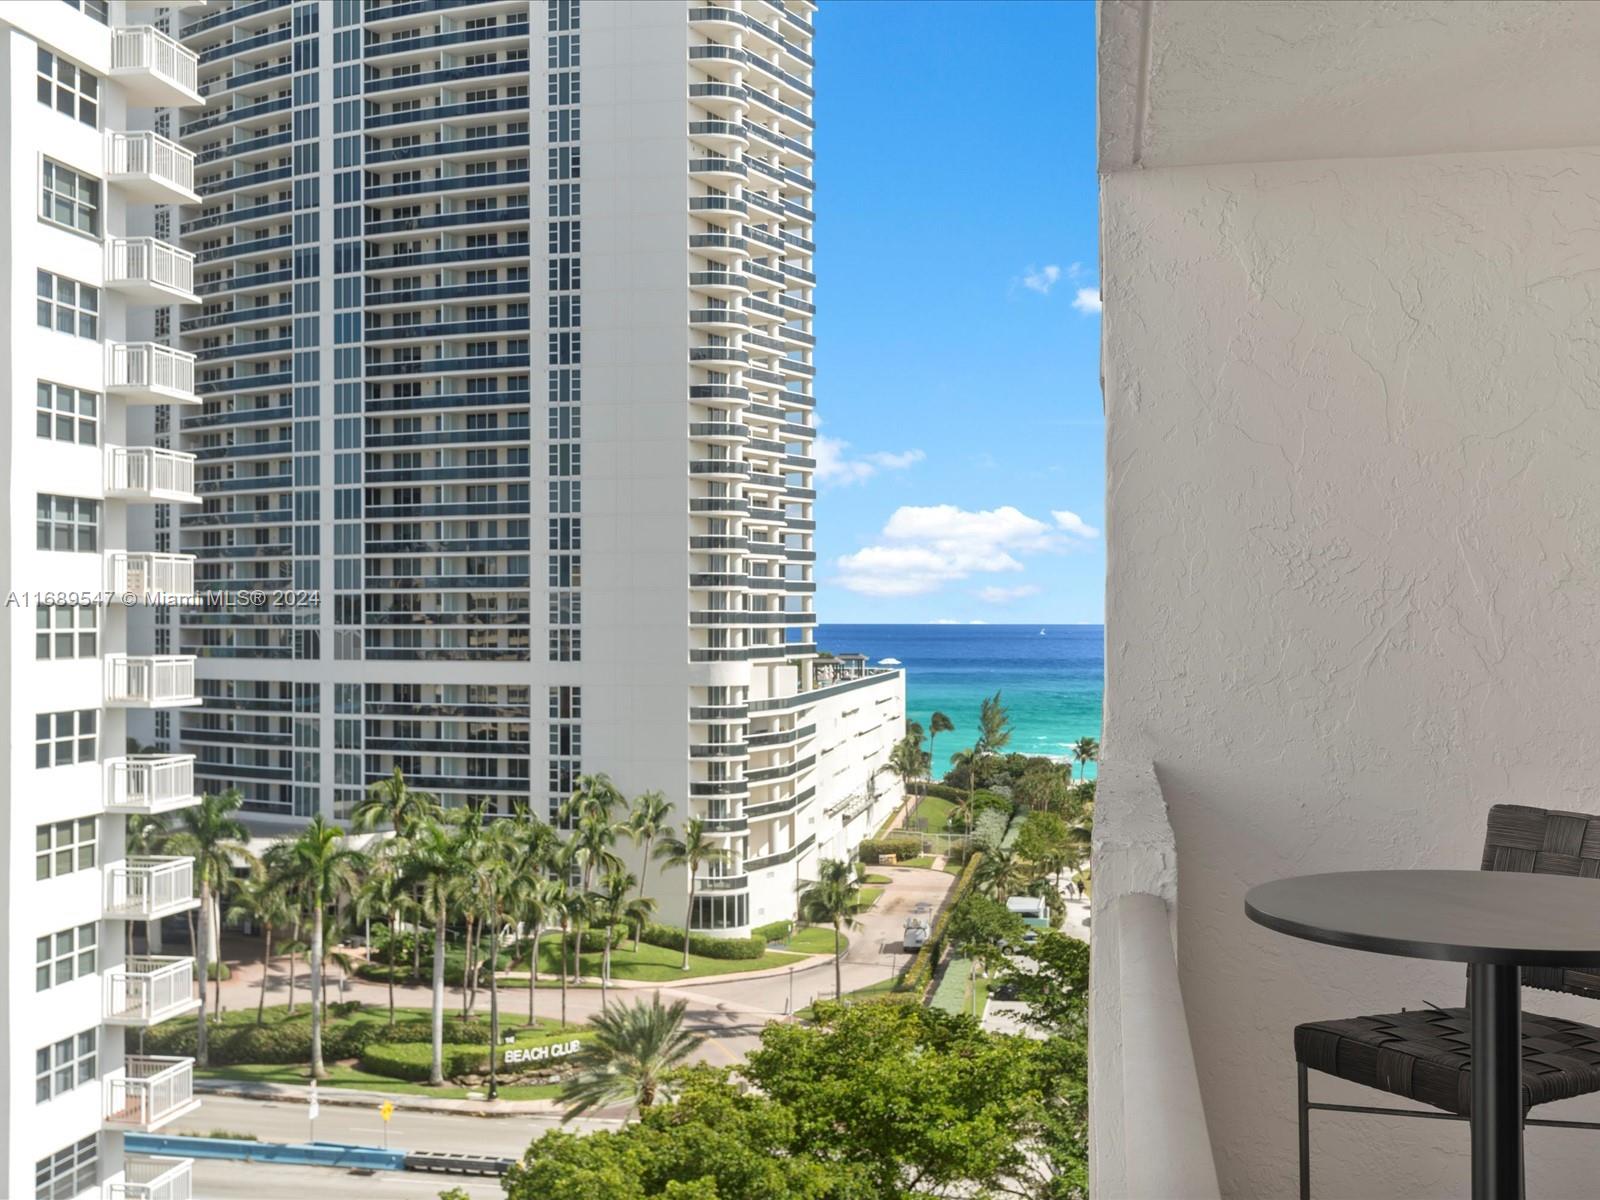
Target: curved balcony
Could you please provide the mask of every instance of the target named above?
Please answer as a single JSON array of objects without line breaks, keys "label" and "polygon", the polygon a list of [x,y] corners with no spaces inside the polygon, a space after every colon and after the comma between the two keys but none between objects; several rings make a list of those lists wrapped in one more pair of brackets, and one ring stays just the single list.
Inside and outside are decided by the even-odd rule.
[{"label": "curved balcony", "polygon": [[105,992],[104,1019],[107,1024],[143,1028],[195,1011],[200,1006],[195,991],[195,959],[187,957],[129,956],[122,966],[109,969],[103,975]]},{"label": "curved balcony", "polygon": [[124,1065],[105,1078],[104,1124],[108,1129],[150,1133],[198,1108],[201,1102],[193,1095],[193,1059],[161,1056],[128,1056]]},{"label": "curved balcony", "polygon": [[106,760],[105,806],[111,812],[154,815],[193,805],[196,801],[193,782],[195,756],[190,754],[159,755],[131,755]]},{"label": "curved balcony", "polygon": [[106,450],[105,490],[107,497],[142,502],[199,503],[199,498],[195,493],[194,454],[153,447],[121,447],[107,445]]},{"label": "curved balcony", "polygon": [[706,195],[689,197],[688,206],[690,213],[706,221],[731,226],[748,216],[748,206],[744,200],[729,196]]},{"label": "curved balcony", "polygon": [[748,99],[745,88],[741,85],[717,81],[690,83],[688,94],[691,101],[710,112],[731,119],[742,119],[748,105]]},{"label": "curved balcony", "polygon": [[699,292],[715,296],[734,298],[748,295],[750,288],[749,278],[745,274],[725,271],[691,271],[688,276],[689,286]]},{"label": "curved balcony", "polygon": [[193,289],[194,254],[153,237],[113,238],[106,243],[105,285],[138,303],[161,305],[176,303],[198,304],[198,298]]},{"label": "curved balcony", "polygon": [[132,403],[199,405],[201,401],[195,390],[194,371],[195,355],[153,342],[107,343],[105,391],[108,395]]},{"label": "curved balcony", "polygon": [[702,145],[721,150],[740,149],[748,145],[749,135],[742,122],[716,119],[690,121],[688,128],[689,136]]},{"label": "curved balcony", "polygon": [[705,422],[692,422],[689,427],[690,438],[707,441],[737,443],[747,439],[750,434],[750,426],[740,423],[721,421],[709,421]]},{"label": "curved balcony", "polygon": [[201,199],[194,188],[194,154],[172,141],[150,131],[130,132],[109,131],[107,135],[105,173],[107,180],[135,199],[158,204],[197,204]]},{"label": "curved balcony", "polygon": [[198,56],[153,26],[143,25],[112,29],[111,77],[124,91],[129,101],[137,106],[154,108],[199,106],[205,103],[198,90]]},{"label": "curved balcony", "polygon": [[748,176],[749,170],[742,161],[724,157],[703,157],[691,158],[688,165],[689,173],[693,178],[708,182],[715,186],[731,186],[743,182]]},{"label": "curved balcony", "polygon": [[751,473],[749,464],[738,460],[720,459],[691,460],[689,466],[690,473],[696,476],[715,479],[736,480],[743,480]]},{"label": "curved balcony", "polygon": [[194,692],[195,656],[189,655],[133,656],[122,654],[112,654],[105,657],[106,679],[106,702],[109,706],[135,708],[161,708],[198,705],[202,702]]},{"label": "curved balcony", "polygon": [[688,313],[690,325],[697,330],[712,332],[727,330],[741,330],[749,326],[749,318],[744,312],[730,308],[701,308],[692,310]]},{"label": "curved balcony", "polygon": [[194,892],[193,859],[188,857],[142,856],[107,865],[103,872],[106,886],[104,915],[107,919],[150,921],[197,908],[200,902]]}]

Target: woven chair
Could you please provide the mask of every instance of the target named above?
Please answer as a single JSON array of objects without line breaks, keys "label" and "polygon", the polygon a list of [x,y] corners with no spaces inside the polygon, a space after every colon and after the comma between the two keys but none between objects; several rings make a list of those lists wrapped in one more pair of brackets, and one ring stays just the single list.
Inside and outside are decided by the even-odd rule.
[{"label": "woven chair", "polygon": [[[1429,1009],[1303,1024],[1293,1031],[1298,1074],[1300,1200],[1310,1197],[1309,1111],[1316,1110],[1464,1121],[1470,1117],[1471,1079],[1470,1015],[1468,1008]],[[1499,804],[1490,810],[1481,869],[1600,878],[1600,816]],[[1600,1129],[1600,1123],[1526,1119],[1527,1110],[1540,1104],[1600,1091],[1600,1027],[1528,1013],[1522,1015],[1524,1124],[1530,1126]],[[1437,1111],[1310,1102],[1307,1089],[1310,1069],[1426,1104]],[[1593,969],[1522,968],[1522,983],[1600,1000],[1600,966]]]}]

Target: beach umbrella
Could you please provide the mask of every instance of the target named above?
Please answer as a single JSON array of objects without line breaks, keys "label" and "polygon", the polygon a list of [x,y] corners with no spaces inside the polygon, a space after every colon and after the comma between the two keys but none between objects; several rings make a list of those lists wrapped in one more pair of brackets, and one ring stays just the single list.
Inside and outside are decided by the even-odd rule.
[{"label": "beach umbrella", "polygon": [[900,660],[892,657],[888,657],[879,660],[878,666],[898,666],[902,665]]}]

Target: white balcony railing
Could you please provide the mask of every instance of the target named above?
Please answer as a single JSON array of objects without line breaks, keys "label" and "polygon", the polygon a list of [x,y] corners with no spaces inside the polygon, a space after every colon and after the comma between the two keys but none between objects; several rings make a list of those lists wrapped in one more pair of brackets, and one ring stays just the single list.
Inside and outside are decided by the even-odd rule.
[{"label": "white balcony railing", "polygon": [[195,992],[195,959],[187,957],[130,956],[122,966],[110,969],[103,975],[105,992],[104,1020],[113,1025],[146,1027],[193,1011],[200,1005]]},{"label": "white balcony railing", "polygon": [[1090,1094],[1091,1184],[1095,1196],[1115,1200],[1181,1196],[1188,1200],[1217,1200],[1220,1193],[1179,982],[1172,917],[1176,894],[1176,846],[1160,785],[1147,755],[1130,767],[1104,755],[1100,766],[1094,838],[1090,1016]]},{"label": "white balcony railing", "polygon": [[196,800],[194,789],[194,756],[186,754],[168,755],[130,755],[107,760],[105,805],[109,811],[124,813],[154,815],[193,805]]},{"label": "white balcony railing", "polygon": [[106,175],[109,180],[137,198],[155,203],[189,204],[198,203],[199,198],[194,189],[194,157],[193,152],[151,131],[130,132],[110,131],[107,135]]},{"label": "white balcony railing", "polygon": [[107,446],[105,489],[108,496],[120,499],[198,503],[194,490],[195,454],[152,447],[129,447]]},{"label": "white balcony railing", "polygon": [[198,56],[166,34],[151,26],[140,25],[112,29],[112,76],[136,104],[154,107],[196,106],[204,102],[198,91]]},{"label": "white balcony railing", "polygon": [[137,656],[110,654],[105,657],[106,671],[106,702],[111,705],[137,707],[162,707],[195,703],[195,657],[190,655]]},{"label": "white balcony railing", "polygon": [[199,404],[200,400],[194,389],[195,355],[152,342],[109,343],[107,347],[106,389],[109,394],[133,403],[160,403]]},{"label": "white balcony railing", "polygon": [[149,921],[197,907],[199,902],[194,893],[194,866],[192,857],[131,857],[111,864],[104,869],[106,884],[106,917],[110,919]]},{"label": "white balcony railing", "polygon": [[106,284],[109,288],[132,293],[151,303],[199,302],[193,290],[194,254],[153,237],[111,238],[106,245]]},{"label": "white balcony railing", "polygon": [[105,1200],[192,1200],[192,1159],[159,1157],[130,1157],[125,1160],[122,1180],[105,1184]]},{"label": "white balcony railing", "polygon": [[106,590],[120,597],[132,596],[142,603],[164,603],[176,598],[190,597],[194,594],[195,556],[187,554],[113,551],[107,557]]},{"label": "white balcony railing", "polygon": [[199,1106],[193,1094],[193,1060],[189,1058],[128,1056],[123,1067],[106,1077],[104,1122],[109,1128],[150,1132]]}]

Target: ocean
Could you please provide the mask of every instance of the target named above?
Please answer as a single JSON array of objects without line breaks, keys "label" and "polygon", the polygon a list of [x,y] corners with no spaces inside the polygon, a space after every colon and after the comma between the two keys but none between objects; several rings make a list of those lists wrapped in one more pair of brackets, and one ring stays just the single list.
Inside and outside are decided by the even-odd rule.
[{"label": "ocean", "polygon": [[973,744],[981,700],[998,690],[1009,713],[1012,735],[1007,751],[1066,758],[1070,745],[1083,736],[1100,737],[1104,672],[1104,631],[1101,625],[956,625],[825,624],[817,626],[817,645],[833,653],[863,652],[873,664],[884,658],[898,658],[907,672],[907,719],[928,724],[932,711],[943,711],[955,724],[955,731],[938,736],[936,773],[949,769],[948,756]]}]

